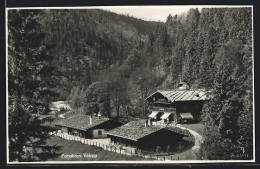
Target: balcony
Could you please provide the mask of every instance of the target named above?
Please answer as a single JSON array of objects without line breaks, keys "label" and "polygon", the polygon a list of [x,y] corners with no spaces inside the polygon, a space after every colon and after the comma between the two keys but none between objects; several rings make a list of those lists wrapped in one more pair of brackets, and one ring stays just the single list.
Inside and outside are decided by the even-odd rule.
[{"label": "balcony", "polygon": [[158,107],[153,107],[148,109],[151,111],[156,111],[169,112],[176,112],[176,108],[172,108]]}]

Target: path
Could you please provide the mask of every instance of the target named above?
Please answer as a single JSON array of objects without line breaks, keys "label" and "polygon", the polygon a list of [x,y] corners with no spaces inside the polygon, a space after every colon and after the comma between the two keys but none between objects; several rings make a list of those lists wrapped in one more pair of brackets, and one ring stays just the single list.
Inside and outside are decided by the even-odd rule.
[{"label": "path", "polygon": [[181,160],[203,160],[203,157],[200,156],[198,151],[199,151],[201,143],[203,143],[203,137],[198,133],[193,130],[190,129],[185,127],[181,126],[181,124],[177,124],[176,127],[178,127],[184,130],[187,130],[194,136],[195,140],[194,146],[192,148],[180,153],[177,153],[173,155],[169,155],[164,157],[159,155],[158,160],[163,161]]},{"label": "path", "polygon": [[[179,124],[176,126],[179,127],[179,128],[188,130],[194,137],[195,139],[195,143],[193,147],[191,148],[196,155],[198,155],[198,152],[200,148],[201,143],[203,143],[203,137],[198,133],[192,130],[182,126]],[[199,158],[203,159],[202,157]]]}]

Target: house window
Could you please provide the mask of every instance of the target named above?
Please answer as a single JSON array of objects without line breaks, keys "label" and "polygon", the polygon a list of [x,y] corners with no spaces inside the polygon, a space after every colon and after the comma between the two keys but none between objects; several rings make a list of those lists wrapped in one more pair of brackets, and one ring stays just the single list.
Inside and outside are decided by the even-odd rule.
[{"label": "house window", "polygon": [[102,131],[100,129],[98,132],[98,135],[102,135]]}]

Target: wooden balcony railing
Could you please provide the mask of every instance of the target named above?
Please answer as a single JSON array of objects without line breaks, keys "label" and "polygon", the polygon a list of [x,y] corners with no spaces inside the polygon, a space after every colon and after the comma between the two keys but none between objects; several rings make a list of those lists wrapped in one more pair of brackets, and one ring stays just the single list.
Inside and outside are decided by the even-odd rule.
[{"label": "wooden balcony railing", "polygon": [[176,112],[176,108],[171,108],[157,107],[153,107],[148,109],[151,111],[161,111],[166,112],[167,111],[172,112]]}]

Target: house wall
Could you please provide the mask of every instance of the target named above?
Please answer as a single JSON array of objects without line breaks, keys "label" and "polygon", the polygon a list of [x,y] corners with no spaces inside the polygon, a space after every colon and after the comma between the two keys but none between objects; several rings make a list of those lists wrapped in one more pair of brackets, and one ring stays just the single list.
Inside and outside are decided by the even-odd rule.
[{"label": "house wall", "polygon": [[[180,115],[180,113],[190,113],[192,114],[194,118],[193,121],[196,122],[200,121],[201,119],[203,103],[203,101],[180,101],[169,105],[168,104],[166,108],[165,105],[163,103],[161,104],[156,103],[156,105],[155,107],[153,102],[152,106],[152,110],[157,111],[159,111],[163,113],[166,112],[172,112],[174,115],[174,121],[177,121],[177,123],[181,123],[183,120]],[[175,108],[176,112],[170,110],[169,108]],[[160,97],[162,96],[158,95],[159,98],[162,98]],[[157,116],[160,116],[161,114],[160,115],[158,114]],[[159,117],[156,118],[159,119]]]},{"label": "house wall", "polygon": [[92,138],[95,138],[93,139],[98,138],[106,138],[107,136],[107,134],[105,134],[105,130],[103,129],[96,129],[92,130]]},{"label": "house wall", "polygon": [[67,133],[68,133],[68,128],[64,127],[61,127],[61,131]]},{"label": "house wall", "polygon": [[111,138],[111,143],[116,144],[117,144],[128,147],[133,147],[137,148],[137,144],[136,141],[131,140],[124,138],[112,135],[109,135],[108,133],[107,137],[110,138]]},{"label": "house wall", "polygon": [[[119,122],[118,122],[110,120],[108,121],[107,121],[98,125],[93,127],[93,128],[88,129],[88,131],[86,133],[86,138],[104,138],[108,136],[105,133],[106,130],[109,130],[120,126],[124,124]],[[102,131],[102,135],[98,135],[98,131]]]},{"label": "house wall", "polygon": [[139,140],[138,141],[138,148],[145,149],[155,149],[156,147],[157,146],[161,146],[159,147],[164,148],[168,145],[174,146],[175,145],[182,139],[184,135],[179,134],[172,131],[166,130],[167,129],[162,129],[158,131],[144,137]]}]

